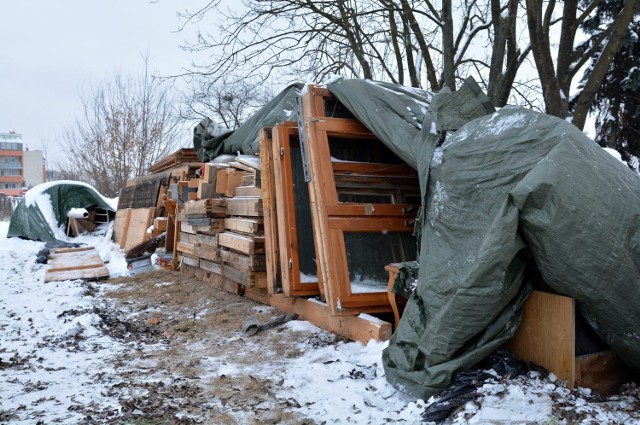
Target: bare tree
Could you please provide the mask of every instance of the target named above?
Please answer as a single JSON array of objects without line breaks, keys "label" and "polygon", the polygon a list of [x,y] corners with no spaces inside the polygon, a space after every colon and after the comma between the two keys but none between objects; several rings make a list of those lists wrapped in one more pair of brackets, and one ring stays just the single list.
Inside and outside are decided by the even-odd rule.
[{"label": "bare tree", "polygon": [[79,175],[106,196],[116,196],[128,179],[144,175],[153,163],[169,154],[175,147],[179,129],[177,116],[168,87],[163,82],[149,75],[145,60],[145,73],[136,77],[124,77],[117,73],[114,79],[91,90],[83,99],[83,114],[77,118],[74,126],[67,129],[64,134],[62,143],[66,160],[58,167],[64,172],[74,175]]},{"label": "bare tree", "polygon": [[196,77],[193,81],[191,90],[182,94],[183,109],[180,117],[188,121],[207,117],[230,130],[236,129],[258,109],[271,100],[274,94],[270,87],[260,83],[254,83],[247,79],[237,80],[224,77],[219,82],[213,82],[206,78]]},{"label": "bare tree", "polygon": [[[231,76],[239,80],[246,77],[265,80],[271,77],[321,81],[333,74],[386,81],[439,90],[445,85],[455,91],[457,82],[473,74],[485,83],[500,105],[506,103],[518,69],[529,52],[528,47],[520,48],[516,30],[518,1],[512,0],[501,6],[498,0],[491,3],[475,0],[443,1],[441,5],[429,0],[339,0],[335,1],[297,0],[244,0],[242,10],[227,11],[214,1],[195,12],[182,14],[188,21],[201,21],[214,16],[219,22],[216,34],[200,33],[197,40],[185,48],[213,53],[209,62],[194,68],[192,74],[205,76],[214,83]],[[490,76],[489,68],[496,70]],[[500,33],[494,37],[493,29]]]},{"label": "bare tree", "polygon": [[[562,11],[556,16],[556,1],[526,0],[528,26],[533,54],[537,68],[547,113],[565,119],[569,114],[569,102],[571,83],[578,72],[595,54],[599,55],[579,97],[575,103],[573,114],[573,123],[582,130],[590,107],[593,103],[597,89],[600,85],[609,66],[619,47],[625,32],[639,4],[639,0],[627,0],[624,7],[613,21],[601,32],[599,37],[591,39],[587,42],[576,45],[576,34],[579,26],[591,15],[602,0],[596,0],[582,3],[578,0],[564,0]],[[554,53],[550,36],[552,26],[559,22],[561,27],[558,46]]]}]

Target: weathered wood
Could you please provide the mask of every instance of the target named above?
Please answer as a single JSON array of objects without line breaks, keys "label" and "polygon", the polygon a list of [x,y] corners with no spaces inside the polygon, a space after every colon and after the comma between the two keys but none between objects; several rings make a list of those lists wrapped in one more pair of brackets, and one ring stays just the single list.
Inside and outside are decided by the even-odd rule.
[{"label": "weathered wood", "polygon": [[267,288],[269,293],[275,293],[281,288],[279,264],[278,231],[276,213],[275,184],[273,170],[273,159],[271,147],[272,143],[272,130],[269,128],[263,128],[260,132],[260,148],[261,170],[263,177],[261,184],[261,196],[263,200],[263,212],[265,228],[265,243],[267,275]]},{"label": "weathered wood", "polygon": [[188,242],[179,241],[177,244],[176,249],[178,252],[189,255],[190,256],[195,257],[195,248],[194,244],[186,243]]},{"label": "weathered wood", "polygon": [[235,189],[234,194],[234,196],[238,197],[242,197],[242,196],[246,197],[249,196],[254,197],[258,197],[262,196],[262,192],[260,187],[254,186],[239,186]]},{"label": "weathered wood", "polygon": [[207,199],[196,200],[185,203],[183,210],[186,217],[192,216],[220,217],[224,217],[226,214],[226,200],[224,199],[207,198]]},{"label": "weathered wood", "polygon": [[264,237],[254,236],[253,237],[230,232],[223,232],[218,235],[218,245],[226,247],[245,254],[265,254],[264,243]]},{"label": "weathered wood", "polygon": [[167,230],[168,222],[168,217],[156,217],[154,220],[153,225],[155,229],[156,230],[161,232]]},{"label": "weathered wood", "polygon": [[533,291],[524,305],[521,323],[515,335],[506,345],[514,354],[517,358],[534,362],[544,367],[555,374],[561,380],[566,380],[571,388],[575,380],[575,302],[573,298],[537,291]]},{"label": "weathered wood", "polygon": [[200,244],[195,247],[195,255],[201,259],[203,259],[216,262],[220,262],[221,260],[219,247],[205,244]]},{"label": "weathered wood", "polygon": [[196,235],[197,241],[198,243],[215,247],[219,246],[218,245],[218,238],[217,234],[212,235],[203,233],[197,233]]},{"label": "weathered wood", "polygon": [[199,160],[199,159],[193,148],[182,148],[163,158],[152,165],[149,169],[149,173],[158,173],[164,171],[181,164],[194,162],[199,166],[202,165],[195,162]]},{"label": "weathered wood", "polygon": [[[140,209],[127,209],[124,213],[124,225],[118,237],[114,229],[114,237],[120,239],[119,243],[120,247],[126,251],[146,240],[148,236],[146,231],[151,225],[153,221],[153,215],[155,211],[155,208],[144,208]],[[119,217],[117,213],[115,217]]]},{"label": "weathered wood", "polygon": [[189,233],[182,231],[180,233],[180,241],[185,243],[192,244],[192,245],[198,243],[197,239],[197,235],[192,233]]},{"label": "weathered wood", "polygon": [[224,231],[225,229],[224,223],[224,219],[209,219],[207,225],[201,225],[191,224],[187,221],[182,221],[181,226],[181,230],[188,233],[204,233],[213,235]]},{"label": "weathered wood", "polygon": [[220,257],[223,262],[241,270],[254,271],[266,271],[266,259],[265,255],[247,255],[224,249],[220,249]]},{"label": "weathered wood", "polygon": [[135,209],[138,208],[145,208],[156,207],[160,191],[160,186],[168,184],[168,175],[164,174],[160,174],[151,176],[144,180],[137,181],[137,184],[129,186],[127,181],[127,186],[121,189],[118,199],[118,210],[129,208]]},{"label": "weathered wood", "polygon": [[211,183],[207,183],[207,182],[203,180],[199,180],[198,184],[197,193],[197,198],[200,199],[212,198],[215,194],[215,186]]},{"label": "weathered wood", "polygon": [[97,280],[104,279],[109,277],[109,273],[98,253],[95,248],[87,247],[71,249],[60,249],[54,250],[50,253],[48,266],[44,281],[46,282],[77,279],[92,280]]},{"label": "weathered wood", "polygon": [[255,217],[263,215],[263,210],[262,199],[259,197],[235,197],[227,200],[227,214],[230,216],[246,216]]},{"label": "weathered wood", "polygon": [[199,262],[200,264],[200,260],[199,258],[190,256],[185,253],[180,253],[178,257],[179,258],[179,262],[184,265],[184,264],[195,267],[200,267]]},{"label": "weathered wood", "polygon": [[242,218],[234,217],[232,218],[226,218],[224,222],[224,226],[226,230],[247,234],[254,235],[264,234],[264,226],[262,218]]},{"label": "weathered wood", "polygon": [[216,186],[215,191],[228,197],[234,196],[234,192],[236,187],[240,186],[242,181],[242,177],[251,173],[249,173],[237,170],[234,168],[227,168],[229,169],[219,170],[216,179]]},{"label": "weathered wood", "polygon": [[203,269],[216,274],[221,274],[222,272],[222,266],[219,262],[203,259],[201,257],[199,266]]},{"label": "weathered wood", "polygon": [[286,297],[282,294],[268,294],[252,289],[245,290],[245,296],[273,307],[285,313],[297,313],[300,318],[328,331],[336,333],[352,340],[367,343],[372,339],[378,341],[386,341],[392,336],[392,325],[387,322],[366,314],[362,314],[358,316],[332,316],[328,305],[315,300],[295,297]]}]

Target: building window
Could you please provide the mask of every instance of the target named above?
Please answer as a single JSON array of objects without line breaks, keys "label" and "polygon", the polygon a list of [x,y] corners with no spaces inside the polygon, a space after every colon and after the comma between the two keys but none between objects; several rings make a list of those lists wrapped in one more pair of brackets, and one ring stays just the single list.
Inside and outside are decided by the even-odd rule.
[{"label": "building window", "polygon": [[22,143],[10,142],[0,142],[0,150],[23,150],[23,145]]}]

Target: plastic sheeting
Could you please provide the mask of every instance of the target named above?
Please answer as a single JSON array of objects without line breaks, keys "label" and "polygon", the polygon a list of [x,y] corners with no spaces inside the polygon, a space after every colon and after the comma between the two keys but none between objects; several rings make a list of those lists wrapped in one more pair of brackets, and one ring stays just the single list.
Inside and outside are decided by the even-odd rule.
[{"label": "plastic sheeting", "polygon": [[[628,365],[640,372],[640,311],[635,305],[640,296],[640,178],[566,121],[521,108],[507,107],[495,113],[475,82],[469,81],[455,93],[439,93],[431,99],[428,93],[413,90],[408,96],[405,89],[359,80],[337,80],[327,87],[373,133],[419,172],[423,200],[418,222],[421,228],[418,283],[415,294],[410,298],[398,328],[382,356],[388,380],[398,388],[425,399],[447,387],[456,372],[470,368],[511,337],[519,325],[520,309],[531,288],[544,283],[556,292],[575,298],[579,309],[596,331]],[[419,106],[431,103],[431,112]]]},{"label": "plastic sheeting", "polygon": [[109,211],[116,211],[109,199],[105,198],[91,186],[81,182],[69,181],[57,181],[36,186],[27,192],[14,211],[10,222],[7,237],[19,237],[47,242],[57,240],[55,228],[66,225],[67,219],[67,213],[74,208],[100,208]]},{"label": "plastic sheeting", "polygon": [[296,99],[300,94],[303,84],[297,83],[289,86],[238,128],[234,131],[229,131],[218,136],[211,135],[208,131],[210,119],[203,119],[194,129],[194,148],[199,158],[204,162],[208,162],[222,154],[234,154],[239,153],[253,155],[259,153],[259,130],[264,127],[269,127],[286,120],[295,120],[297,107]]}]

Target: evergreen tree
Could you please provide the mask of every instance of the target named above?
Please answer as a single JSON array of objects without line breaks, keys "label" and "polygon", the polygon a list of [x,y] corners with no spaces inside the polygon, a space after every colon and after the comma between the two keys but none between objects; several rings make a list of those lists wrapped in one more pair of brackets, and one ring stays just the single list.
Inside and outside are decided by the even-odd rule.
[{"label": "evergreen tree", "polygon": [[[597,93],[591,112],[596,114],[596,132],[595,141],[601,146],[616,149],[635,171],[640,173],[640,165],[638,159],[640,155],[640,45],[639,41],[640,31],[640,10],[636,10],[632,21],[624,36],[621,47],[615,56]],[[594,15],[585,21],[581,27],[591,37],[584,43],[589,44],[603,35],[603,29],[606,23],[614,19],[623,7],[623,0],[603,0],[598,6]],[[585,72],[583,81],[587,79],[593,69],[590,65]],[[597,56],[591,62],[592,66]]]}]

